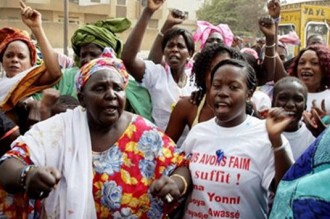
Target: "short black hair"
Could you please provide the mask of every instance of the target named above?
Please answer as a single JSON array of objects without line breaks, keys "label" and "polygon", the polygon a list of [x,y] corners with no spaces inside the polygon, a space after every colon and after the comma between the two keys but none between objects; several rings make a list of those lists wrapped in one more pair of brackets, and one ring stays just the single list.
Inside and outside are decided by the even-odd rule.
[{"label": "short black hair", "polygon": [[163,52],[165,48],[168,41],[175,37],[180,35],[183,37],[190,55],[191,56],[194,54],[195,50],[195,45],[192,34],[187,30],[182,28],[174,27],[165,32],[161,44],[162,50]]},{"label": "short black hair", "polygon": [[246,73],[247,82],[247,86],[248,90],[252,93],[250,95],[252,96],[253,93],[256,88],[257,84],[257,81],[256,74],[253,68],[246,62],[241,60],[233,59],[227,59],[229,60],[224,60],[220,62],[212,69],[211,74],[211,82],[213,81],[216,71],[221,67],[225,65],[230,65],[241,68],[242,70],[242,72]]},{"label": "short black hair", "polygon": [[195,57],[195,61],[192,70],[192,76],[195,75],[195,83],[196,87],[200,89],[204,92],[206,91],[206,73],[210,71],[211,64],[213,60],[216,56],[224,54],[228,54],[231,59],[235,59],[244,60],[244,58],[242,54],[238,51],[230,47],[225,46],[220,44],[213,44],[209,46],[202,49],[200,53],[198,53]]},{"label": "short black hair", "polygon": [[292,76],[287,76],[277,81],[273,88],[273,92],[272,105],[273,106],[277,95],[280,90],[281,86],[283,86],[285,84],[289,84],[295,82],[299,83],[304,89],[304,92],[305,102],[307,101],[308,91],[307,87],[306,86],[299,78]]}]

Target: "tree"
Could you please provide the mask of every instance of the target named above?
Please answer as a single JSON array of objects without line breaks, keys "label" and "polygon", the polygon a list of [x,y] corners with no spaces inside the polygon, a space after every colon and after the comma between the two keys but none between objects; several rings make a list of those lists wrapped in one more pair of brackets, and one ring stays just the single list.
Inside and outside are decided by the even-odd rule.
[{"label": "tree", "polygon": [[258,26],[258,18],[267,13],[265,9],[266,1],[264,0],[207,0],[203,5],[197,12],[197,16],[199,20],[205,20],[215,25],[222,23],[228,24],[234,33],[238,35],[242,35],[242,33],[248,33],[252,36],[255,37],[259,29]]}]

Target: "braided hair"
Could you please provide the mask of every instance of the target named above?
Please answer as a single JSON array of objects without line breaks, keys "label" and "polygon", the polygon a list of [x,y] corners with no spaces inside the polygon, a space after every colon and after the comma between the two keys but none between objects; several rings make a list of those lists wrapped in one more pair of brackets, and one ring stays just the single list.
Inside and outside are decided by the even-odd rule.
[{"label": "braided hair", "polygon": [[203,91],[203,95],[206,91],[206,77],[207,73],[211,71],[211,64],[213,60],[216,57],[223,54],[228,54],[231,59],[245,60],[241,53],[238,51],[229,47],[219,44],[214,44],[212,45],[204,48],[201,52],[196,55],[194,64],[192,70],[192,77],[195,76],[195,83],[196,87]]},{"label": "braided hair", "polygon": [[[230,65],[241,68],[241,72],[246,75],[246,79],[247,79],[246,83],[248,91],[251,97],[256,88],[257,84],[257,79],[255,71],[251,65],[247,63],[247,62],[243,60],[233,59],[227,59],[229,60],[224,60],[220,62],[212,69],[211,74],[211,81],[212,83],[215,74],[219,68],[225,65]],[[258,113],[254,111],[254,107],[251,101],[247,101],[246,106],[246,113],[254,116],[258,117]]]}]

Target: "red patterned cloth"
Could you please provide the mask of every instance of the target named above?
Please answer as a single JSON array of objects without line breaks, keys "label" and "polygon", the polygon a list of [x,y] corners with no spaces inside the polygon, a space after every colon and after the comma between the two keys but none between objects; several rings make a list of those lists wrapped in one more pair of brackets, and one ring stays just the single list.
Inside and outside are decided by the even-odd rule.
[{"label": "red patterned cloth", "polygon": [[[99,153],[93,152],[93,193],[97,216],[99,218],[164,218],[166,214],[164,211],[164,203],[160,200],[152,196],[149,192],[149,186],[154,180],[159,178],[163,175],[169,175],[176,168],[180,166],[187,166],[188,164],[184,154],[180,149],[176,148],[172,140],[157,128],[150,122],[139,116],[134,116],[131,123],[124,132],[115,144],[106,151]],[[17,144],[13,149],[4,156],[3,160],[9,157],[15,157],[22,160],[28,164],[32,163],[29,157],[29,148],[25,145]],[[6,210],[6,215],[10,218],[20,218],[13,206],[5,205],[2,209],[0,204],[0,217],[2,211]],[[33,209],[34,203],[30,202],[32,208],[27,209],[23,209],[24,213],[20,212],[20,215],[40,215],[40,207]],[[4,203],[5,193],[0,193],[0,203]]]}]

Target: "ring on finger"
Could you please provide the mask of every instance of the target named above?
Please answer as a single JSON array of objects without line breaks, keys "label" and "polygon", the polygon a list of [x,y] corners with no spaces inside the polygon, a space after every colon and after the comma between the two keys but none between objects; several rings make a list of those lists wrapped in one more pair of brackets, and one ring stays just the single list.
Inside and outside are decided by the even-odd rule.
[{"label": "ring on finger", "polygon": [[165,196],[167,202],[170,203],[174,200],[173,196],[169,193]]}]

